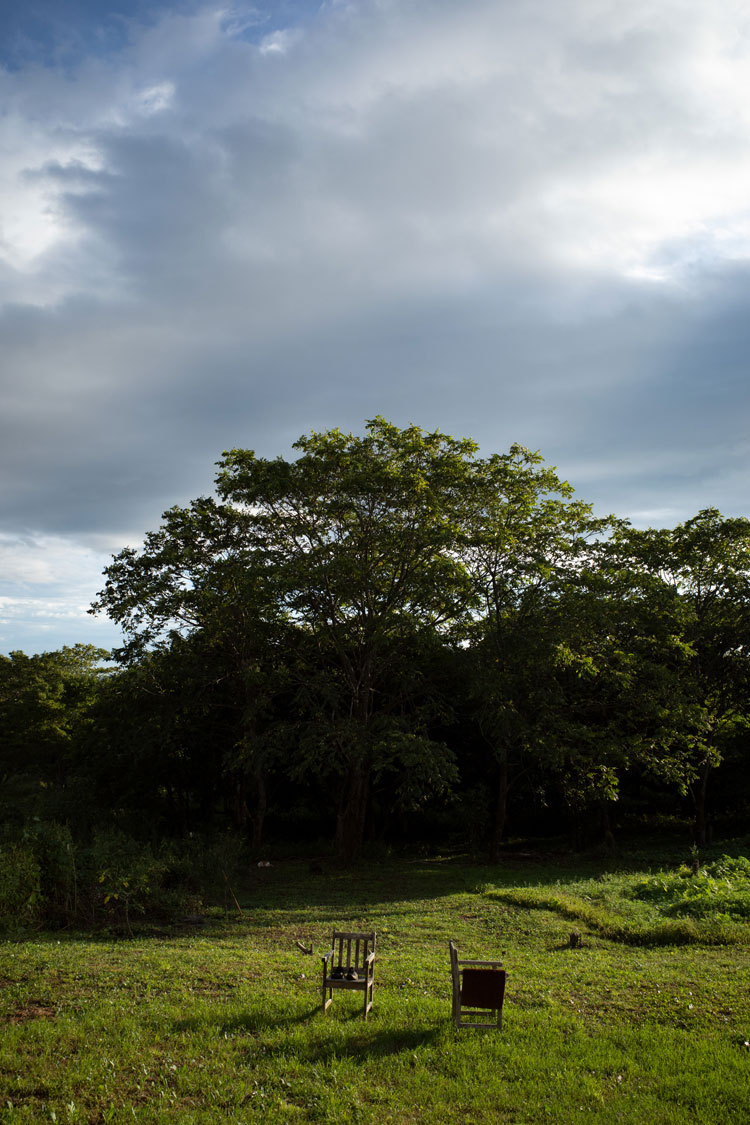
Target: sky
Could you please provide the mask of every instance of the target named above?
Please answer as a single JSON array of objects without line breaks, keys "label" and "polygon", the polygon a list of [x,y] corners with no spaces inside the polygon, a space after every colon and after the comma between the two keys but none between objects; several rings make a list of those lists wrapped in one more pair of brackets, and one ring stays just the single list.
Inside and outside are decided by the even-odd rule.
[{"label": "sky", "polygon": [[750,339],[750,9],[740,0],[286,0],[217,4],[194,0],[5,0],[0,9],[0,651],[40,652],[79,642],[116,646],[120,632],[106,619],[87,614],[111,555],[158,527],[164,509],[212,492],[216,462],[228,448],[289,457],[300,434],[333,427],[357,432],[375,415],[478,440],[483,453],[504,452],[514,441],[539,451],[600,515],[613,512],[641,526],[673,526],[711,505],[728,515],[750,515],[749,345]]}]

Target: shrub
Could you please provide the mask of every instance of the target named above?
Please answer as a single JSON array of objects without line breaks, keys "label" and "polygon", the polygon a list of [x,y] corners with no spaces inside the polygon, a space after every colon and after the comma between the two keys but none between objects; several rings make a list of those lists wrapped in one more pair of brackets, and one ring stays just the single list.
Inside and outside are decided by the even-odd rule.
[{"label": "shrub", "polygon": [[207,897],[223,895],[227,881],[231,881],[247,859],[245,841],[234,833],[223,833],[210,836],[194,834],[179,840],[165,843],[160,852],[165,865],[164,884],[173,888],[182,887],[186,892],[199,893]]},{"label": "shrub", "polygon": [[51,821],[36,820],[25,827],[18,839],[0,843],[0,928],[39,924],[52,927],[76,925],[93,928],[102,924],[123,926],[131,933],[134,919],[169,920],[180,914],[198,912],[206,899],[229,902],[235,896],[231,888],[244,860],[245,844],[242,838],[228,833],[209,837],[194,836],[162,843],[158,850],[115,829],[99,830],[87,846],[74,843],[68,826]]},{"label": "shrub", "polygon": [[7,928],[34,923],[40,915],[41,907],[40,868],[32,850],[27,844],[8,844],[0,847],[0,926]]},{"label": "shrub", "polygon": [[56,925],[68,924],[74,920],[77,912],[77,878],[75,849],[69,828],[53,821],[37,821],[25,829],[23,837],[32,850],[39,869],[40,897],[40,908],[47,924]]},{"label": "shrub", "polygon": [[155,857],[149,846],[128,837],[118,830],[109,830],[96,833],[86,856],[90,904],[93,920],[101,919],[102,912],[108,920],[124,923],[130,933],[133,914],[144,915],[150,905],[153,892],[159,888],[161,876],[165,866],[163,861]]},{"label": "shrub", "polygon": [[96,834],[87,856],[88,881],[90,889],[91,921],[95,923],[103,915],[107,920],[124,924],[129,931],[135,916],[165,920],[181,913],[194,913],[202,907],[204,898],[225,896],[227,885],[237,872],[245,845],[240,838],[226,833],[212,837],[191,836],[175,841],[164,842],[156,852],[146,844],[133,840],[115,829]]}]

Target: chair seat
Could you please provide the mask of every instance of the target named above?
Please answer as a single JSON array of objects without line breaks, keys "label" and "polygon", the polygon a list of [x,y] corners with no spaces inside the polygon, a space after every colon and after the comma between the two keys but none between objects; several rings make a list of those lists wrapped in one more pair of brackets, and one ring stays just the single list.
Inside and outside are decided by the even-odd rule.
[{"label": "chair seat", "polygon": [[360,976],[358,980],[349,980],[344,978],[332,977],[327,975],[325,979],[326,987],[334,988],[355,989],[365,989],[371,981],[372,977]]},{"label": "chair seat", "polygon": [[366,975],[366,969],[355,969],[351,967],[343,966],[334,966],[328,974],[329,979],[336,980],[354,981],[355,982],[364,979]]}]

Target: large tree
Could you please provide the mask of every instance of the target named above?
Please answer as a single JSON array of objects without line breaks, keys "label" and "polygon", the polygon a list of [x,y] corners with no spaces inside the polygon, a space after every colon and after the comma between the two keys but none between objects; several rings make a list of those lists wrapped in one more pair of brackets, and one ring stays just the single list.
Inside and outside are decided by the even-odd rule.
[{"label": "large tree", "polygon": [[[335,804],[339,854],[352,857],[362,842],[372,778],[396,778],[404,802],[416,800],[416,792],[439,791],[455,777],[450,754],[428,736],[429,695],[416,663],[406,657],[440,637],[465,612],[471,593],[457,547],[475,443],[411,427],[401,430],[379,418],[368,423],[363,437],[334,431],[312,434],[296,442],[297,459],[266,460],[245,449],[224,454],[217,482],[221,502],[204,498],[166,513],[161,527],[147,536],[142,550],[126,549],[107,567],[105,586],[93,608],[103,610],[122,625],[128,640],[120,655],[127,662],[191,637],[220,651],[240,697],[244,719],[228,766],[255,785],[254,824],[261,823],[264,804],[264,764],[271,747],[288,745],[291,724],[295,730],[292,768],[324,777]],[[288,722],[269,731],[262,721],[279,686],[292,696]]]},{"label": "large tree", "polygon": [[313,665],[308,672],[316,687],[317,715],[312,734],[314,757],[335,774],[337,844],[341,856],[353,857],[362,842],[372,778],[401,757],[410,762],[410,777],[439,790],[452,775],[446,749],[430,741],[423,726],[403,703],[416,669],[403,666],[403,652],[414,650],[420,636],[445,633],[465,611],[472,594],[458,548],[476,444],[412,426],[402,430],[377,417],[360,436],[334,430],[302,437],[294,446],[300,455],[294,460],[257,458],[251,451],[234,450],[223,457],[217,485],[222,499],[246,515],[254,548],[272,577],[283,609],[312,640]]}]

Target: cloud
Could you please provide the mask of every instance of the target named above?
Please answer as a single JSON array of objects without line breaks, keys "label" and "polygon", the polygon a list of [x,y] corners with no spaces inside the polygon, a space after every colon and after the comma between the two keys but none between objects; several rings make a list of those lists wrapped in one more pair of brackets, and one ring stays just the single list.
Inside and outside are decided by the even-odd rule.
[{"label": "cloud", "polygon": [[149,6],[113,37],[75,28],[79,47],[59,62],[44,52],[0,72],[0,141],[9,155],[0,174],[0,325],[4,341],[0,433],[0,525],[8,536],[33,536],[25,548],[32,570],[50,542],[135,542],[168,505],[211,490],[214,462],[224,448],[243,445],[274,456],[310,427],[358,427],[375,413],[477,437],[488,451],[518,440],[540,450],[589,499],[620,514],[666,511],[684,519],[705,503],[745,510],[747,406],[744,372],[750,219],[748,61],[750,34],[733,5],[683,0],[532,0],[522,5],[486,0],[365,0],[342,3]]},{"label": "cloud", "polygon": [[93,542],[88,544],[54,536],[13,536],[0,533],[0,650],[49,651],[82,639],[108,649],[122,642],[120,632],[106,619],[86,616],[93,591],[101,586],[101,572],[109,557],[107,551]]}]

